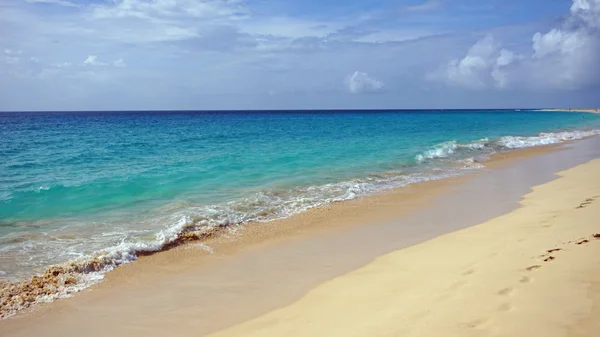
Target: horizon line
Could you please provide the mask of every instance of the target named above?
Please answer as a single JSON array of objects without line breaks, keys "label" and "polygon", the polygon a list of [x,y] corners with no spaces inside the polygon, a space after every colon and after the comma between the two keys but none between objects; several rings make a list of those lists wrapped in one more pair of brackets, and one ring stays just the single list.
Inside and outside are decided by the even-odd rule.
[{"label": "horizon line", "polygon": [[413,111],[417,112],[436,111],[541,111],[566,111],[589,110],[597,110],[597,108],[450,108],[446,109],[442,108],[418,108],[414,109],[406,108],[384,108],[382,109],[375,108],[371,109],[263,109],[174,109],[168,109],[146,110],[142,109],[128,110],[12,110],[0,110],[0,113],[72,113],[91,113],[106,112],[117,113],[140,112],[188,112],[209,113],[220,112],[218,113],[245,112],[365,112],[370,111],[393,112],[408,112]]}]

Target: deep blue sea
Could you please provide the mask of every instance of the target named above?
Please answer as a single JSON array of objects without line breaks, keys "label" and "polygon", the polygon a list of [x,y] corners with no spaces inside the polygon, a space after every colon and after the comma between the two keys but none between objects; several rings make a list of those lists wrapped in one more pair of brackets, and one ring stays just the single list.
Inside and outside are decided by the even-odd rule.
[{"label": "deep blue sea", "polygon": [[[136,253],[160,249],[184,231],[207,231],[220,224],[233,226],[251,221],[265,221],[289,216],[332,201],[351,199],[386,189],[478,170],[489,154],[516,148],[556,143],[597,133],[600,128],[600,115],[583,113],[508,111],[320,111],[304,112],[92,112],[0,113],[0,279],[20,280],[42,272],[50,266],[67,262],[100,259],[107,270],[136,258]],[[102,278],[96,272],[91,279]]]}]

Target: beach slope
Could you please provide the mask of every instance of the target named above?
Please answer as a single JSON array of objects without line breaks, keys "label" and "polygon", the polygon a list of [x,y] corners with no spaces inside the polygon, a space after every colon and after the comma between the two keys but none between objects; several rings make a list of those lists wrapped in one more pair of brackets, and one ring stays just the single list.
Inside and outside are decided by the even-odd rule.
[{"label": "beach slope", "polygon": [[521,208],[477,226],[438,237],[427,242],[380,257],[364,267],[320,285],[291,305],[211,335],[215,337],[236,336],[521,336],[596,336],[600,330],[600,214],[600,160],[596,160],[560,173],[558,179],[537,187],[521,201]]}]

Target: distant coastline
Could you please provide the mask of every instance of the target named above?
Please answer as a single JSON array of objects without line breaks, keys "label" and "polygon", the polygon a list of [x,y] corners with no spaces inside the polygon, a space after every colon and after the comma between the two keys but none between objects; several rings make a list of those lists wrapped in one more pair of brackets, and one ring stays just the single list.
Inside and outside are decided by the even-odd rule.
[{"label": "distant coastline", "polygon": [[563,111],[572,112],[576,112],[595,113],[600,114],[600,108],[591,109],[593,108],[587,109],[574,109],[572,108],[568,109],[564,109],[553,108],[549,109],[537,109],[533,111],[560,111],[565,112]]}]

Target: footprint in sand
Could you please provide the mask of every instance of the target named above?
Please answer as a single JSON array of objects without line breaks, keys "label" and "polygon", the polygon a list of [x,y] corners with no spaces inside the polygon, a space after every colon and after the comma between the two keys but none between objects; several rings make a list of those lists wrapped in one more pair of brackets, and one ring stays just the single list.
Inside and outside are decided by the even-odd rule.
[{"label": "footprint in sand", "polygon": [[[575,242],[578,245],[586,244],[590,242],[588,239],[580,239]],[[600,234],[596,233],[591,236],[593,239],[600,239]]]},{"label": "footprint in sand", "polygon": [[551,254],[562,250],[562,248],[553,248],[555,249],[550,249],[545,252],[547,253],[539,256],[539,257],[543,259],[544,262],[548,262],[553,260],[556,258],[553,256],[549,254]]},{"label": "footprint in sand", "polygon": [[470,269],[465,271],[462,273],[463,276],[467,276],[472,274],[476,272],[475,271],[474,269]]},{"label": "footprint in sand", "polygon": [[521,283],[529,283],[533,280],[529,277],[525,277],[527,276],[523,277],[518,281]]},{"label": "footprint in sand", "polygon": [[461,280],[461,281],[456,282],[452,284],[449,288],[449,290],[454,291],[455,291],[463,287],[469,283],[466,281]]},{"label": "footprint in sand", "polygon": [[492,321],[488,318],[478,318],[480,319],[476,319],[467,323],[467,326],[471,328],[485,328],[485,326],[489,324]]},{"label": "footprint in sand", "polygon": [[498,308],[499,311],[505,311],[503,312],[510,311],[514,308],[513,307],[510,303],[502,303]]},{"label": "footprint in sand", "polygon": [[538,269],[542,267],[539,265],[535,265],[531,266],[525,269],[528,271],[533,271]]},{"label": "footprint in sand", "polygon": [[599,196],[595,196],[591,198],[589,198],[587,199],[578,206],[575,208],[578,209],[584,208],[586,207],[595,201]]},{"label": "footprint in sand", "polygon": [[505,288],[497,292],[499,293],[496,294],[503,296],[508,296],[514,293],[516,291],[512,288],[508,287],[509,288]]}]

